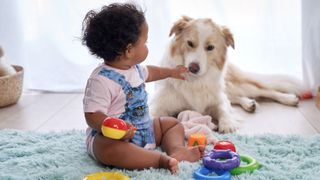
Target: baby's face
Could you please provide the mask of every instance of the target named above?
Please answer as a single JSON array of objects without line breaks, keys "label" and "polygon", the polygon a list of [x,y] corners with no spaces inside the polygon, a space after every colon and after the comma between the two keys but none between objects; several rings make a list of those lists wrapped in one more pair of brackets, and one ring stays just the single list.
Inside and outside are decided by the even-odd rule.
[{"label": "baby's face", "polygon": [[144,61],[146,58],[148,54],[147,40],[148,38],[148,27],[147,23],[144,23],[141,28],[142,29],[141,32],[140,36],[138,40],[133,46],[132,50],[134,54],[131,61],[132,62],[131,65],[135,65],[140,63]]}]

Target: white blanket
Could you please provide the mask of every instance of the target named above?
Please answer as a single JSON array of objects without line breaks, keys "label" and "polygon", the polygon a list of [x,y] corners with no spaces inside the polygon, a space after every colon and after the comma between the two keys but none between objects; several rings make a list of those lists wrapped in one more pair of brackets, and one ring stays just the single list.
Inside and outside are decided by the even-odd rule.
[{"label": "white blanket", "polygon": [[213,135],[212,131],[218,128],[217,127],[211,120],[213,119],[210,116],[206,115],[205,116],[199,113],[194,111],[187,110],[185,111],[180,112],[177,119],[181,122],[184,128],[185,132],[185,138],[188,139],[191,134],[203,134],[207,137],[207,141],[209,145],[211,143],[215,144],[214,143],[219,140]]}]

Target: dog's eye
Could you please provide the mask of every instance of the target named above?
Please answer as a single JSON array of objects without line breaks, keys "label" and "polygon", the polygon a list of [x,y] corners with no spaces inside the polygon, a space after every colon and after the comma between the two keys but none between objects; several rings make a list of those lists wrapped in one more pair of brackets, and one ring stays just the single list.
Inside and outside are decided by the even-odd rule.
[{"label": "dog's eye", "polygon": [[191,41],[187,41],[189,47],[193,48],[194,46],[193,42]]},{"label": "dog's eye", "polygon": [[208,45],[210,46],[207,46],[206,50],[207,48],[207,51],[210,51],[214,49],[214,46],[212,45]]}]

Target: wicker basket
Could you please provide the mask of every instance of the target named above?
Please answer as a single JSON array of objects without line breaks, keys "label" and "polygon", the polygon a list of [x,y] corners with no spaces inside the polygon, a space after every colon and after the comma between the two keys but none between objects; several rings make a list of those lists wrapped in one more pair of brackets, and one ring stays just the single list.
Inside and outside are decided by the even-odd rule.
[{"label": "wicker basket", "polygon": [[23,67],[15,65],[13,65],[13,66],[17,72],[17,74],[0,77],[0,107],[4,107],[9,105],[14,104],[18,101],[21,95],[23,86],[23,76],[24,72]]}]

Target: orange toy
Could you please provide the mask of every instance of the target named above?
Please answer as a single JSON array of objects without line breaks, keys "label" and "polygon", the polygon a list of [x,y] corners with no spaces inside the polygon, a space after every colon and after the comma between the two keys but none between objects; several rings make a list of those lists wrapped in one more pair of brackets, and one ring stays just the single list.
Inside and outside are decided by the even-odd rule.
[{"label": "orange toy", "polygon": [[191,134],[189,137],[188,142],[188,146],[193,146],[202,145],[206,145],[207,143],[207,139],[205,135],[203,134]]}]

